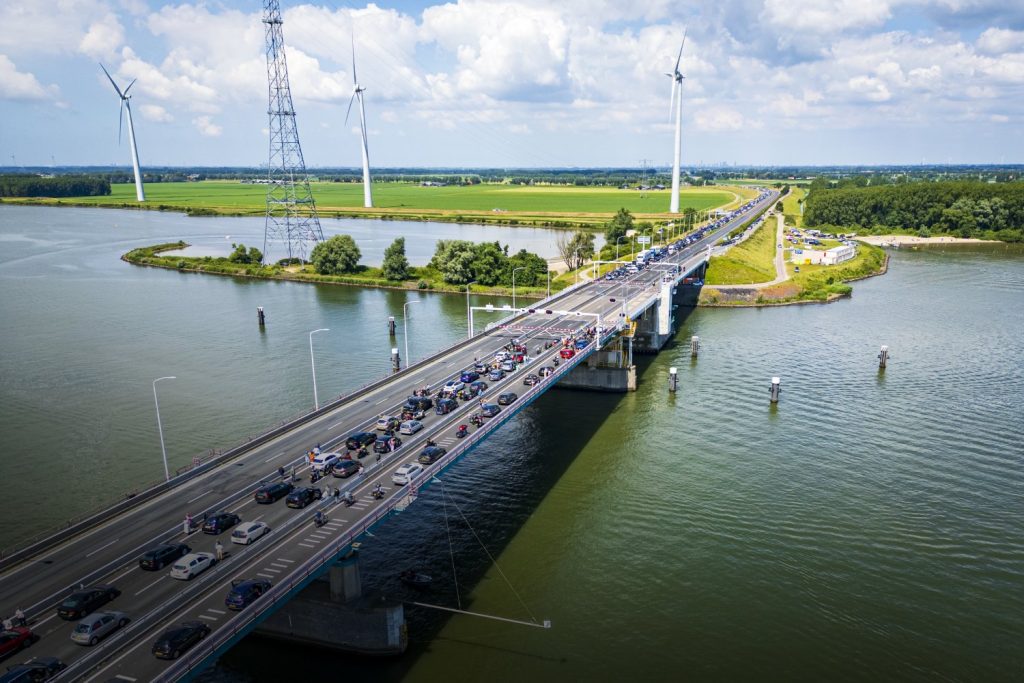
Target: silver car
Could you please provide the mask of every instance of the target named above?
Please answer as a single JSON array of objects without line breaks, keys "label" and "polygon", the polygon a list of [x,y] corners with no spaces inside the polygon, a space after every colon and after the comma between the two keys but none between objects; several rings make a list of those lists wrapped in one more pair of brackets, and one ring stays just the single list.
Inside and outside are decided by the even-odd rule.
[{"label": "silver car", "polygon": [[81,645],[92,646],[111,633],[127,624],[130,620],[125,613],[118,611],[106,611],[94,613],[80,620],[71,635],[71,640]]},{"label": "silver car", "polygon": [[399,432],[404,435],[411,435],[421,430],[423,427],[422,423],[417,420],[412,420],[401,423]]}]

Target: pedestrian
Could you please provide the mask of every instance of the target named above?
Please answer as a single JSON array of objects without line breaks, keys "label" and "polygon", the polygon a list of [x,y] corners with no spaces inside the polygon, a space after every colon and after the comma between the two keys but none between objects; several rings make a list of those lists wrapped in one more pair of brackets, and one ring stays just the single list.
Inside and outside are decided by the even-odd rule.
[{"label": "pedestrian", "polygon": [[24,612],[18,607],[15,612],[14,619],[17,624],[22,627],[27,626],[27,620]]},{"label": "pedestrian", "polygon": [[217,561],[222,561],[224,558],[224,550],[223,546],[219,540],[215,543],[215,552]]},{"label": "pedestrian", "polygon": [[190,514],[186,514],[185,519],[183,524],[184,532],[187,536],[191,532],[192,526],[192,519]]},{"label": "pedestrian", "polygon": [[334,492],[334,496],[336,502],[340,497],[341,493],[340,491],[340,487],[335,487]]},{"label": "pedestrian", "polygon": [[313,450],[314,455],[317,456],[321,454],[320,444],[318,443],[316,447]]},{"label": "pedestrian", "polygon": [[360,477],[364,476],[365,471],[363,466],[361,465],[360,465],[358,473]]},{"label": "pedestrian", "polygon": [[8,618],[3,620],[3,628],[5,631],[9,631],[13,629],[14,625],[11,619]]}]

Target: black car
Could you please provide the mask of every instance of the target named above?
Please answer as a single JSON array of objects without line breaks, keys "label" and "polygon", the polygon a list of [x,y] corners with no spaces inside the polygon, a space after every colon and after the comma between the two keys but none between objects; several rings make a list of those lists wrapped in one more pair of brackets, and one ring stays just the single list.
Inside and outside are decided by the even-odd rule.
[{"label": "black car", "polygon": [[207,636],[211,631],[210,627],[200,621],[186,621],[164,632],[153,645],[152,652],[156,657],[163,659],[175,659]]},{"label": "black car", "polygon": [[287,495],[292,491],[294,487],[291,483],[285,482],[277,482],[275,483],[265,484],[259,487],[254,494],[255,502],[263,504],[270,504]]},{"label": "black car", "polygon": [[208,516],[202,528],[204,533],[214,535],[219,534],[242,521],[240,516],[234,513],[225,512],[221,512]]},{"label": "black car", "polygon": [[346,441],[346,448],[349,450],[356,450],[362,447],[371,445],[377,440],[377,434],[373,432],[358,432],[349,436]]},{"label": "black car", "polygon": [[99,585],[75,591],[58,606],[58,617],[67,620],[77,620],[82,618],[119,596],[121,592],[111,585]]},{"label": "black car", "polygon": [[286,505],[290,508],[302,508],[311,503],[321,499],[322,495],[321,489],[313,487],[302,487],[289,494],[286,501]]},{"label": "black car", "polygon": [[523,384],[527,386],[532,386],[537,384],[540,382],[540,378],[535,374],[530,373],[523,379]]},{"label": "black car", "polygon": [[426,411],[433,407],[433,401],[430,397],[424,396],[410,396],[402,408],[408,408],[414,411],[419,410]]},{"label": "black car", "polygon": [[435,407],[436,414],[441,415],[447,414],[457,409],[458,405],[456,401],[449,398],[445,398],[438,401]]},{"label": "black car", "polygon": [[381,438],[376,441],[373,449],[376,453],[385,454],[396,450],[402,443],[401,439],[397,436],[394,435],[389,438]]},{"label": "black car", "polygon": [[358,472],[360,466],[359,463],[353,460],[344,460],[344,459],[336,462],[332,470],[333,475],[338,478],[347,478]]},{"label": "black car", "polygon": [[554,367],[550,366],[544,366],[538,370],[538,374],[540,377],[544,377],[552,375],[555,371]]},{"label": "black car", "polygon": [[518,395],[513,392],[506,392],[499,395],[497,401],[499,405],[509,405],[514,402],[518,399]]},{"label": "black car", "polygon": [[182,543],[176,543],[172,544],[164,544],[155,547],[143,554],[139,559],[139,566],[144,570],[157,570],[162,569],[165,565],[170,564],[175,560],[191,552],[191,548],[187,545]]},{"label": "black car", "polygon": [[423,450],[418,459],[421,464],[432,464],[446,454],[446,449],[439,446],[429,446]]},{"label": "black car", "polygon": [[488,384],[485,381],[480,380],[470,383],[470,389],[474,391],[478,394],[483,393],[488,388]]},{"label": "black car", "polygon": [[484,404],[480,410],[480,414],[485,417],[493,417],[497,415],[501,410],[501,406],[494,404]]},{"label": "black car", "polygon": [[240,579],[232,582],[232,588],[225,599],[225,604],[229,609],[238,610],[243,609],[254,601],[268,590],[272,585],[270,581],[265,579]]},{"label": "black car", "polygon": [[7,683],[35,683],[48,680],[54,677],[61,671],[66,668],[66,664],[54,657],[38,657],[16,666],[9,667],[8,672],[0,678],[0,682]]}]

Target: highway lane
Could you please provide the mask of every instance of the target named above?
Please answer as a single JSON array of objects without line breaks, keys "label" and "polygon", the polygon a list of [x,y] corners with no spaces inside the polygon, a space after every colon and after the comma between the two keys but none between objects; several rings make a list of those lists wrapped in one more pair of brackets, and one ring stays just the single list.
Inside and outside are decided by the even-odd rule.
[{"label": "highway lane", "polygon": [[[284,528],[302,514],[285,509],[283,501],[271,506],[256,506],[250,494],[263,478],[276,477],[277,466],[301,460],[301,455],[317,441],[327,446],[371,424],[381,412],[393,412],[426,375],[443,374],[432,382],[433,387],[501,347],[514,333],[499,329],[478,336],[469,347],[453,350],[394,385],[382,387],[252,451],[241,458],[139,507],[131,516],[107,524],[0,577],[0,597],[6,614],[12,612],[18,600],[23,608],[32,598],[40,603],[30,615],[43,610],[56,599],[52,584],[38,574],[58,575],[61,585],[70,586],[85,578],[115,583],[123,593],[110,607],[134,615],[145,614],[163,604],[182,590],[180,583],[161,575],[136,569],[135,558],[140,551],[160,541],[180,539],[182,511],[224,508],[239,512],[246,522],[260,517],[276,530]],[[465,405],[455,415],[427,418],[425,430],[407,440],[395,455],[386,458],[374,473],[358,481],[358,490],[362,492],[380,478],[389,481],[390,471],[416,456],[428,435],[443,444],[475,406]],[[57,656],[72,662],[86,649],[73,645],[68,638],[72,625],[57,620],[49,611],[40,614],[34,625],[45,638],[29,652]],[[608,301],[609,296],[622,289],[620,282],[599,282],[566,295],[557,304],[558,308],[602,311],[612,325],[622,304]],[[534,340],[550,338],[547,328],[583,327],[594,324],[592,318],[577,319],[540,315],[524,319],[538,329],[527,334]],[[213,578],[224,577],[214,592],[223,588],[223,582],[237,577],[244,557],[263,558],[263,552],[235,552],[232,558],[207,573]],[[502,382],[493,384],[488,393],[493,395],[505,387],[520,384],[523,375],[548,362],[558,349],[551,350]],[[650,295],[647,287],[660,281],[661,273],[645,269],[634,280],[629,296],[635,301]],[[212,551],[214,538],[193,533],[188,539],[194,550]],[[729,226],[675,256],[677,261],[689,258]],[[131,636],[134,643],[153,638],[149,629]],[[256,544],[270,545],[277,534],[273,533]],[[345,515],[355,518],[362,509],[355,507]],[[516,392],[523,396],[528,390],[520,386]],[[224,588],[216,599],[223,600]],[[532,352],[536,341],[527,345]]]}]

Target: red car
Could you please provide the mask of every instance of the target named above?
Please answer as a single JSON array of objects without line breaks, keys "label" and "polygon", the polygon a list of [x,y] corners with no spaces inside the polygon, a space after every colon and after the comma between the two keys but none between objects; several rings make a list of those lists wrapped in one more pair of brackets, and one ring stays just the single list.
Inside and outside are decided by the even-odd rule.
[{"label": "red car", "polygon": [[560,350],[560,357],[563,359],[569,359],[573,358],[576,353],[574,349],[570,348],[564,348]]},{"label": "red car", "polygon": [[15,627],[10,630],[6,630],[0,633],[0,657],[5,657],[23,648],[26,648],[40,638],[32,632],[29,628],[23,627]]}]

